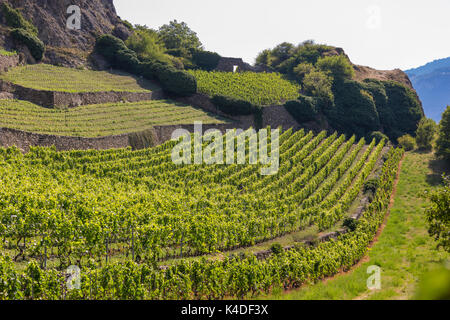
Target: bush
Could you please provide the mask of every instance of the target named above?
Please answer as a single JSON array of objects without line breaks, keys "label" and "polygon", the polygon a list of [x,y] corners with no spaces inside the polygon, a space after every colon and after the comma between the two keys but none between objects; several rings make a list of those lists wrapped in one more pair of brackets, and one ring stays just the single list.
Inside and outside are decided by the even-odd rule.
[{"label": "bush", "polygon": [[349,229],[349,230],[353,232],[354,231],[357,229],[359,222],[358,220],[351,218],[345,218],[343,222],[343,226]]},{"label": "bush", "polygon": [[399,135],[395,136],[395,133],[402,135],[407,134],[414,135],[417,129],[418,123],[424,116],[423,110],[420,102],[414,91],[402,84],[392,81],[383,81],[383,82],[388,98],[387,108],[392,112],[393,119],[392,120],[392,127],[385,126],[386,131],[389,130],[393,131],[387,135],[394,139],[399,137]]},{"label": "bush", "polygon": [[371,140],[375,139],[377,143],[381,142],[383,140],[389,141],[389,139],[386,135],[379,131],[373,131],[369,136],[367,140],[371,141]]},{"label": "bush", "polygon": [[437,125],[432,119],[422,118],[420,122],[419,123],[418,128],[416,132],[416,140],[417,146],[421,149],[429,150],[432,149],[432,143],[437,131]]},{"label": "bush", "polygon": [[335,80],[340,81],[346,79],[350,79],[354,76],[355,72],[351,63],[348,58],[343,55],[336,56],[326,56],[318,59],[315,67],[325,72],[330,74]]},{"label": "bush", "polygon": [[416,147],[416,142],[414,138],[411,135],[407,134],[399,138],[398,139],[398,144],[406,150],[404,151],[410,151],[415,149]]},{"label": "bush", "polygon": [[248,102],[244,100],[241,100],[226,96],[219,95],[215,95],[211,100],[213,104],[217,106],[219,110],[227,114],[235,116],[256,114],[259,108]]},{"label": "bush", "polygon": [[29,50],[32,56],[38,61],[42,60],[45,50],[45,46],[43,42],[37,37],[31,33],[24,29],[13,29],[11,32],[11,36],[17,41],[25,45]]},{"label": "bush", "polygon": [[305,75],[303,82],[303,91],[308,95],[321,98],[330,102],[334,100],[332,89],[332,78],[323,72],[315,70]]},{"label": "bush", "polygon": [[284,250],[281,244],[277,243],[273,243],[275,244],[272,244],[270,250],[271,250],[273,254],[278,255],[282,254],[284,251]]},{"label": "bush", "polygon": [[364,187],[363,189],[364,193],[366,193],[370,192],[374,195],[379,186],[379,179],[377,178],[373,178],[368,180],[364,183]]},{"label": "bush", "polygon": [[301,124],[302,123],[310,121],[313,121],[317,119],[318,111],[318,99],[312,97],[300,95],[299,99],[286,102],[284,106],[285,106],[286,110],[290,113],[297,122]]},{"label": "bush", "polygon": [[426,215],[429,226],[429,234],[438,242],[438,246],[441,247],[448,252],[450,252],[450,177],[444,177],[445,186],[429,194],[429,198],[431,201],[431,207],[426,211]]},{"label": "bush", "polygon": [[365,137],[371,132],[379,130],[380,126],[379,118],[373,97],[365,88],[364,84],[351,80],[346,80],[342,82],[335,83],[334,87],[335,107],[328,110],[325,110],[331,125],[336,129],[351,134],[356,134],[361,137]]},{"label": "bush", "polygon": [[437,155],[442,157],[447,160],[450,161],[450,106],[448,106],[442,116],[442,119],[439,126],[439,136],[436,143],[437,151]]},{"label": "bush", "polygon": [[172,67],[166,66],[160,68],[158,72],[157,77],[161,84],[164,90],[172,94],[180,96],[188,96],[197,93],[197,83],[195,77],[187,72],[178,70]]},{"label": "bush", "polygon": [[199,68],[207,71],[211,71],[215,69],[220,61],[221,57],[218,53],[208,51],[198,50],[193,50],[192,57],[192,62]]},{"label": "bush", "polygon": [[299,83],[303,82],[304,79],[306,75],[314,71],[315,69],[313,65],[309,63],[300,63],[302,64],[298,64],[293,70],[294,76]]},{"label": "bush", "polygon": [[137,28],[131,36],[127,40],[125,44],[131,50],[135,52],[140,59],[150,59],[155,61],[159,61],[167,63],[171,63],[170,56],[165,54],[165,50],[164,45],[160,40],[158,36],[157,32],[144,26],[137,26]]},{"label": "bush", "polygon": [[36,27],[30,22],[25,19],[19,11],[13,8],[7,3],[3,2],[2,5],[1,10],[5,21],[8,26],[12,28],[19,29],[23,29],[34,35],[37,35],[38,31]]},{"label": "bush", "polygon": [[127,48],[123,41],[111,35],[103,35],[98,38],[95,46],[95,50],[111,63],[113,67],[124,70],[133,74],[140,75],[149,80],[158,80],[164,90],[172,94],[180,96],[192,95],[197,92],[197,83],[195,77],[186,72],[178,70],[171,66],[159,61],[155,61],[151,59],[143,59],[144,61],[140,62],[135,52]]}]

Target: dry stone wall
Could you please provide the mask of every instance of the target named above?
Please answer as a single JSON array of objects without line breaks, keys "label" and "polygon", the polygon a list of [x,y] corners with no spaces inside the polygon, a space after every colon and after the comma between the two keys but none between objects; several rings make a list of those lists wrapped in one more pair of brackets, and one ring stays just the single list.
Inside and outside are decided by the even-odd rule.
[{"label": "dry stone wall", "polygon": [[0,73],[6,72],[11,68],[19,65],[20,61],[20,57],[18,55],[10,56],[6,56],[0,55]]},{"label": "dry stone wall", "polygon": [[77,93],[39,90],[25,87],[5,81],[0,80],[0,91],[12,93],[18,99],[25,100],[44,107],[76,107],[82,105],[108,103],[112,103],[124,101],[133,102],[148,100],[164,99],[164,94],[162,90],[157,90],[145,93],[121,92],[85,92]]}]

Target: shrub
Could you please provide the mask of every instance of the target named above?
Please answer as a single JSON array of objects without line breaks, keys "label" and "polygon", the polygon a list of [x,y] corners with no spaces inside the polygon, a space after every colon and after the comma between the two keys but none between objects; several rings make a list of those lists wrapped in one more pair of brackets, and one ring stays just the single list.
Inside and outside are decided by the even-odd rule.
[{"label": "shrub", "polygon": [[310,121],[316,120],[318,113],[318,99],[312,97],[300,95],[299,99],[286,102],[285,107],[287,111],[291,114],[298,123],[302,123]]},{"label": "shrub", "polygon": [[227,114],[235,116],[242,115],[248,115],[255,114],[258,108],[249,102],[244,100],[236,99],[231,97],[219,95],[215,95],[211,100],[213,104],[217,106],[221,111]]},{"label": "shrub", "polygon": [[332,102],[334,98],[332,90],[332,78],[323,72],[315,70],[305,75],[303,82],[303,91],[308,95],[321,98]]},{"label": "shrub", "polygon": [[198,50],[193,50],[192,57],[192,61],[195,65],[201,69],[208,71],[210,71],[214,70],[217,66],[221,58],[221,56],[217,53],[208,51]]},{"label": "shrub", "polygon": [[363,189],[364,193],[370,192],[374,195],[379,186],[379,179],[377,178],[373,178],[368,180],[364,183],[364,187]]},{"label": "shrub", "polygon": [[169,93],[181,96],[188,96],[197,93],[197,83],[195,77],[187,72],[178,70],[172,67],[164,66],[158,70],[157,77],[165,91],[169,92]]},{"label": "shrub", "polygon": [[156,31],[143,26],[137,26],[137,28],[131,36],[127,40],[125,44],[129,49],[134,51],[140,59],[150,59],[155,61],[159,61],[169,63],[171,62],[169,55],[166,55],[164,45],[160,40]]},{"label": "shrub", "polygon": [[[391,130],[391,132],[387,134],[392,138],[397,138],[401,135],[407,134],[414,135],[417,129],[418,123],[424,116],[423,110],[419,100],[414,91],[402,84],[392,81],[383,81],[383,82],[388,98],[387,108],[392,112],[393,119],[392,120],[393,127],[384,126],[386,130]],[[397,136],[393,135],[397,134]]]},{"label": "shrub", "polygon": [[294,75],[297,81],[302,82],[307,74],[309,74],[315,70],[314,66],[312,64],[308,63],[301,63],[297,65],[293,70]]},{"label": "shrub", "polygon": [[38,31],[36,27],[30,22],[25,19],[19,11],[13,8],[7,3],[3,2],[2,5],[1,10],[5,21],[8,26],[12,28],[19,29],[24,29],[30,33],[34,35],[37,35]]},{"label": "shrub", "polygon": [[435,122],[431,119],[426,118],[422,118],[419,123],[418,128],[416,132],[416,140],[417,146],[421,149],[429,150],[432,149],[432,143],[437,131],[437,126]]},{"label": "shrub", "polygon": [[11,36],[17,41],[25,45],[29,50],[32,56],[38,61],[42,60],[45,50],[45,46],[43,42],[37,37],[31,33],[24,29],[13,29],[11,32]]},{"label": "shrub", "polygon": [[351,63],[348,58],[343,55],[339,55],[337,56],[327,56],[319,58],[316,64],[316,68],[317,68],[325,72],[330,74],[336,80],[341,81],[345,79],[350,79],[354,76],[355,72]]},{"label": "shrub", "polygon": [[399,138],[398,139],[398,144],[406,150],[404,151],[410,151],[415,149],[416,147],[416,142],[414,138],[411,135],[407,134]]},{"label": "shrub", "polygon": [[275,244],[272,244],[270,250],[271,250],[273,254],[278,255],[282,254],[284,251],[284,250],[281,244],[277,243],[273,243]]},{"label": "shrub", "polygon": [[429,224],[429,234],[438,242],[438,246],[443,248],[448,252],[450,252],[450,177],[444,177],[445,186],[433,192],[429,195],[432,205],[426,212],[427,220]]},{"label": "shrub", "polygon": [[127,48],[123,41],[111,35],[103,35],[98,38],[95,46],[95,50],[106,58],[111,63],[113,67],[118,68],[137,75],[140,75],[149,80],[158,80],[165,91],[172,94],[182,96],[191,95],[197,92],[197,83],[195,77],[186,72],[178,70],[160,61],[155,61],[151,59],[143,59],[144,61],[140,62],[135,52]]},{"label": "shrub", "polygon": [[381,142],[383,140],[389,141],[389,139],[386,135],[379,131],[373,131],[369,136],[367,140],[371,141],[371,140],[375,139],[377,143]]},{"label": "shrub", "polygon": [[335,107],[325,110],[331,125],[336,129],[351,134],[356,134],[362,137],[366,136],[371,132],[379,130],[380,126],[379,118],[375,103],[373,98],[369,92],[365,90],[364,84],[351,80],[346,80],[334,84]]},{"label": "shrub", "polygon": [[439,126],[439,135],[436,144],[437,151],[437,155],[442,157],[449,161],[450,161],[450,106],[448,106],[442,116],[442,119]]},{"label": "shrub", "polygon": [[359,222],[358,220],[351,218],[345,218],[343,222],[343,226],[349,229],[349,230],[353,232],[354,231],[357,229]]}]

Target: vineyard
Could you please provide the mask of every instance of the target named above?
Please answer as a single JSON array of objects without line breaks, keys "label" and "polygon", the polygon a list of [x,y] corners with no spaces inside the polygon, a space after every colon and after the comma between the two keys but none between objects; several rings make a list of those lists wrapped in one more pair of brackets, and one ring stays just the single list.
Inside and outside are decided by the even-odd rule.
[{"label": "vineyard", "polygon": [[206,124],[211,123],[223,123],[222,120],[199,109],[186,105],[166,100],[157,100],[137,102],[115,103],[82,106],[68,109],[50,109],[41,107],[26,101],[14,100],[0,100],[0,127],[4,127],[36,133],[69,136],[94,137],[114,135],[125,133],[141,131],[148,129],[155,125],[191,124],[195,121],[201,121]]},{"label": "vineyard", "polygon": [[154,84],[144,79],[133,76],[123,72],[116,71],[112,72],[75,69],[43,64],[35,64],[16,67],[11,69],[5,73],[0,75],[0,79],[25,87],[40,90],[67,92],[101,92],[105,91],[128,92],[149,92],[160,88]]},{"label": "vineyard", "polygon": [[211,96],[218,95],[227,96],[247,101],[255,105],[263,106],[281,104],[289,100],[294,100],[298,98],[300,89],[299,85],[283,78],[281,74],[273,73],[258,73],[248,72],[238,73],[216,72],[210,72],[198,70],[188,71],[197,78],[198,92]]},{"label": "vineyard", "polygon": [[[57,152],[53,149],[36,147],[24,155],[15,148],[0,149],[0,233],[3,256],[0,261],[0,298],[91,299],[218,299],[226,297],[244,298],[266,292],[277,286],[289,288],[333,274],[352,265],[363,256],[386,212],[402,150],[385,148],[385,142],[366,141],[324,132],[316,134],[289,129],[279,136],[280,169],[276,175],[262,176],[258,172],[262,165],[176,165],[171,160],[171,151],[178,141],[171,141],[154,148],[137,151],[122,149],[103,151],[79,151]],[[315,225],[321,232],[341,225],[369,179],[377,181],[376,190],[356,226],[336,239],[309,246],[299,243],[290,249],[275,253],[263,261],[251,254],[227,255],[227,251],[248,247]],[[66,268],[74,264],[81,268],[81,288],[69,291],[65,288]]]}]

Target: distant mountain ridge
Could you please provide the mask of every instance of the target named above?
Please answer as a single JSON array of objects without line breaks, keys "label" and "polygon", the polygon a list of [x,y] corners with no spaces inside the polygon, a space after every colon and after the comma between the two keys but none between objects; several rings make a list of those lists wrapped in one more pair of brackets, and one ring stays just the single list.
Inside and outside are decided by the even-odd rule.
[{"label": "distant mountain ridge", "polygon": [[448,104],[450,106],[450,57],[447,58],[436,60],[423,66],[405,71],[408,75],[423,104],[424,110],[427,116],[437,121],[440,121],[443,112]]}]

